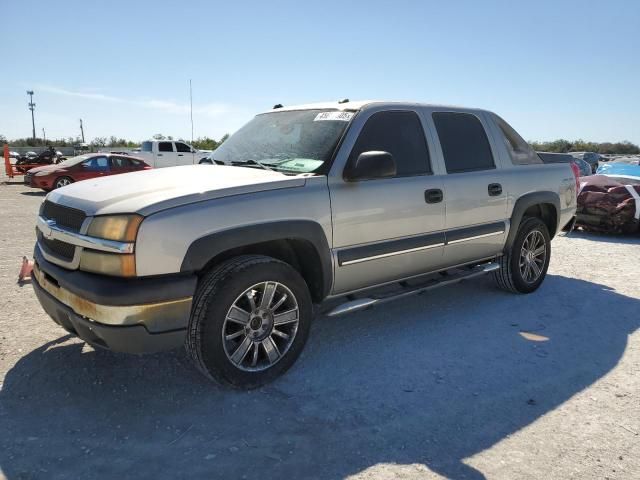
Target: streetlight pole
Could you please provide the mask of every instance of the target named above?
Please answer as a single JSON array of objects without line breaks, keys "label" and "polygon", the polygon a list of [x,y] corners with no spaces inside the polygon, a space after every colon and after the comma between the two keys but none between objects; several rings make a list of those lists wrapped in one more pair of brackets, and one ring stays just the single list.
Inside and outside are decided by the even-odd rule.
[{"label": "streetlight pole", "polygon": [[30,100],[28,104],[28,107],[31,112],[32,120],[32,129],[33,139],[35,142],[36,138],[35,127],[34,112],[36,104],[33,101],[34,90],[30,90],[25,93],[30,96]]},{"label": "streetlight pole", "polygon": [[45,129],[43,126],[42,130],[43,134],[43,142],[46,143],[46,136]]}]

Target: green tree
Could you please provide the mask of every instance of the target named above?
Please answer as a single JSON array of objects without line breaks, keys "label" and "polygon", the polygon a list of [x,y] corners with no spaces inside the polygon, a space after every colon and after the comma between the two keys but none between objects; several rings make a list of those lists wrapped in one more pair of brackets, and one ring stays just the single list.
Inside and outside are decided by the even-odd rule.
[{"label": "green tree", "polygon": [[91,141],[90,145],[95,148],[101,148],[106,146],[107,144],[107,138],[105,137],[96,137]]}]

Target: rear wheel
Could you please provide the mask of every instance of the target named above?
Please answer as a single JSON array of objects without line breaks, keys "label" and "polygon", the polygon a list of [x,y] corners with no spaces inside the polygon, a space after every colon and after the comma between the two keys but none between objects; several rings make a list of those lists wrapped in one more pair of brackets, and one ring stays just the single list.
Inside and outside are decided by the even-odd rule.
[{"label": "rear wheel", "polygon": [[505,290],[516,293],[531,293],[539,287],[545,278],[550,259],[550,236],[545,223],[540,218],[525,218],[520,225],[510,250],[500,258],[500,269],[494,272],[494,277],[498,285]]},{"label": "rear wheel", "polygon": [[70,178],[65,176],[66,177],[61,177],[57,179],[54,183],[54,189],[60,188],[70,184],[74,181]]},{"label": "rear wheel", "polygon": [[206,274],[201,280],[195,296],[188,332],[186,347],[197,367],[209,378],[238,387],[254,388],[269,382],[285,372],[296,360],[306,343],[312,317],[312,302],[307,286],[298,272],[286,263],[266,256],[241,256],[226,262]]},{"label": "rear wheel", "polygon": [[211,165],[214,163],[211,160],[207,159],[203,159],[199,161],[199,164],[204,165]]}]

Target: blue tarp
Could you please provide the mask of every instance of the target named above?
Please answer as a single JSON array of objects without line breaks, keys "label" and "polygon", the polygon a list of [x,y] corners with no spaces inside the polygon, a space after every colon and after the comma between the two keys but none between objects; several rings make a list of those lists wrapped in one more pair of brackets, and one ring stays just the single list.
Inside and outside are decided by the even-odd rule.
[{"label": "blue tarp", "polygon": [[610,176],[638,177],[640,180],[640,165],[636,164],[618,162],[613,163],[609,163],[603,164],[598,168],[596,173],[599,174]]}]

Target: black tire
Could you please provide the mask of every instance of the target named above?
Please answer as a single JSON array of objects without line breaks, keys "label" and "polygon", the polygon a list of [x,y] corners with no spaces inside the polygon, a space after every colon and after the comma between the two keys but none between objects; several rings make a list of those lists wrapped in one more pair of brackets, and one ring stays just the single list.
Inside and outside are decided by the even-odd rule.
[{"label": "black tire", "polygon": [[201,165],[213,165],[213,162],[211,160],[205,159],[203,159],[199,161],[200,166]]},{"label": "black tire", "polygon": [[[551,239],[546,225],[541,219],[534,217],[524,218],[521,223],[510,250],[499,259],[500,269],[493,272],[494,278],[499,287],[509,292],[526,294],[535,291],[543,283],[548,268],[551,252]],[[532,279],[526,280],[520,267],[521,259],[521,252],[526,239],[533,233],[538,231],[544,241],[545,253],[543,262],[540,268],[540,273],[535,280]]]},{"label": "black tire", "polygon": [[[254,255],[234,258],[215,267],[201,278],[194,298],[186,342],[186,349],[199,370],[209,378],[220,383],[242,388],[256,388],[277,378],[291,367],[302,351],[308,337],[313,314],[312,301],[307,285],[299,273],[289,265],[270,257]],[[277,282],[287,288],[297,305],[298,311],[298,321],[295,333],[291,335],[292,341],[275,363],[268,367],[257,371],[248,371],[238,367],[231,360],[225,350],[229,345],[224,338],[227,314],[249,288],[263,282]],[[263,347],[254,345],[265,362],[267,362],[267,354]],[[248,323],[241,331],[250,328]],[[249,353],[242,357],[249,358]],[[280,348],[275,349],[280,354]],[[271,334],[269,338],[276,338]]]},{"label": "black tire", "polygon": [[53,185],[53,189],[57,189],[70,184],[74,182],[70,177],[64,176],[56,179]]}]

